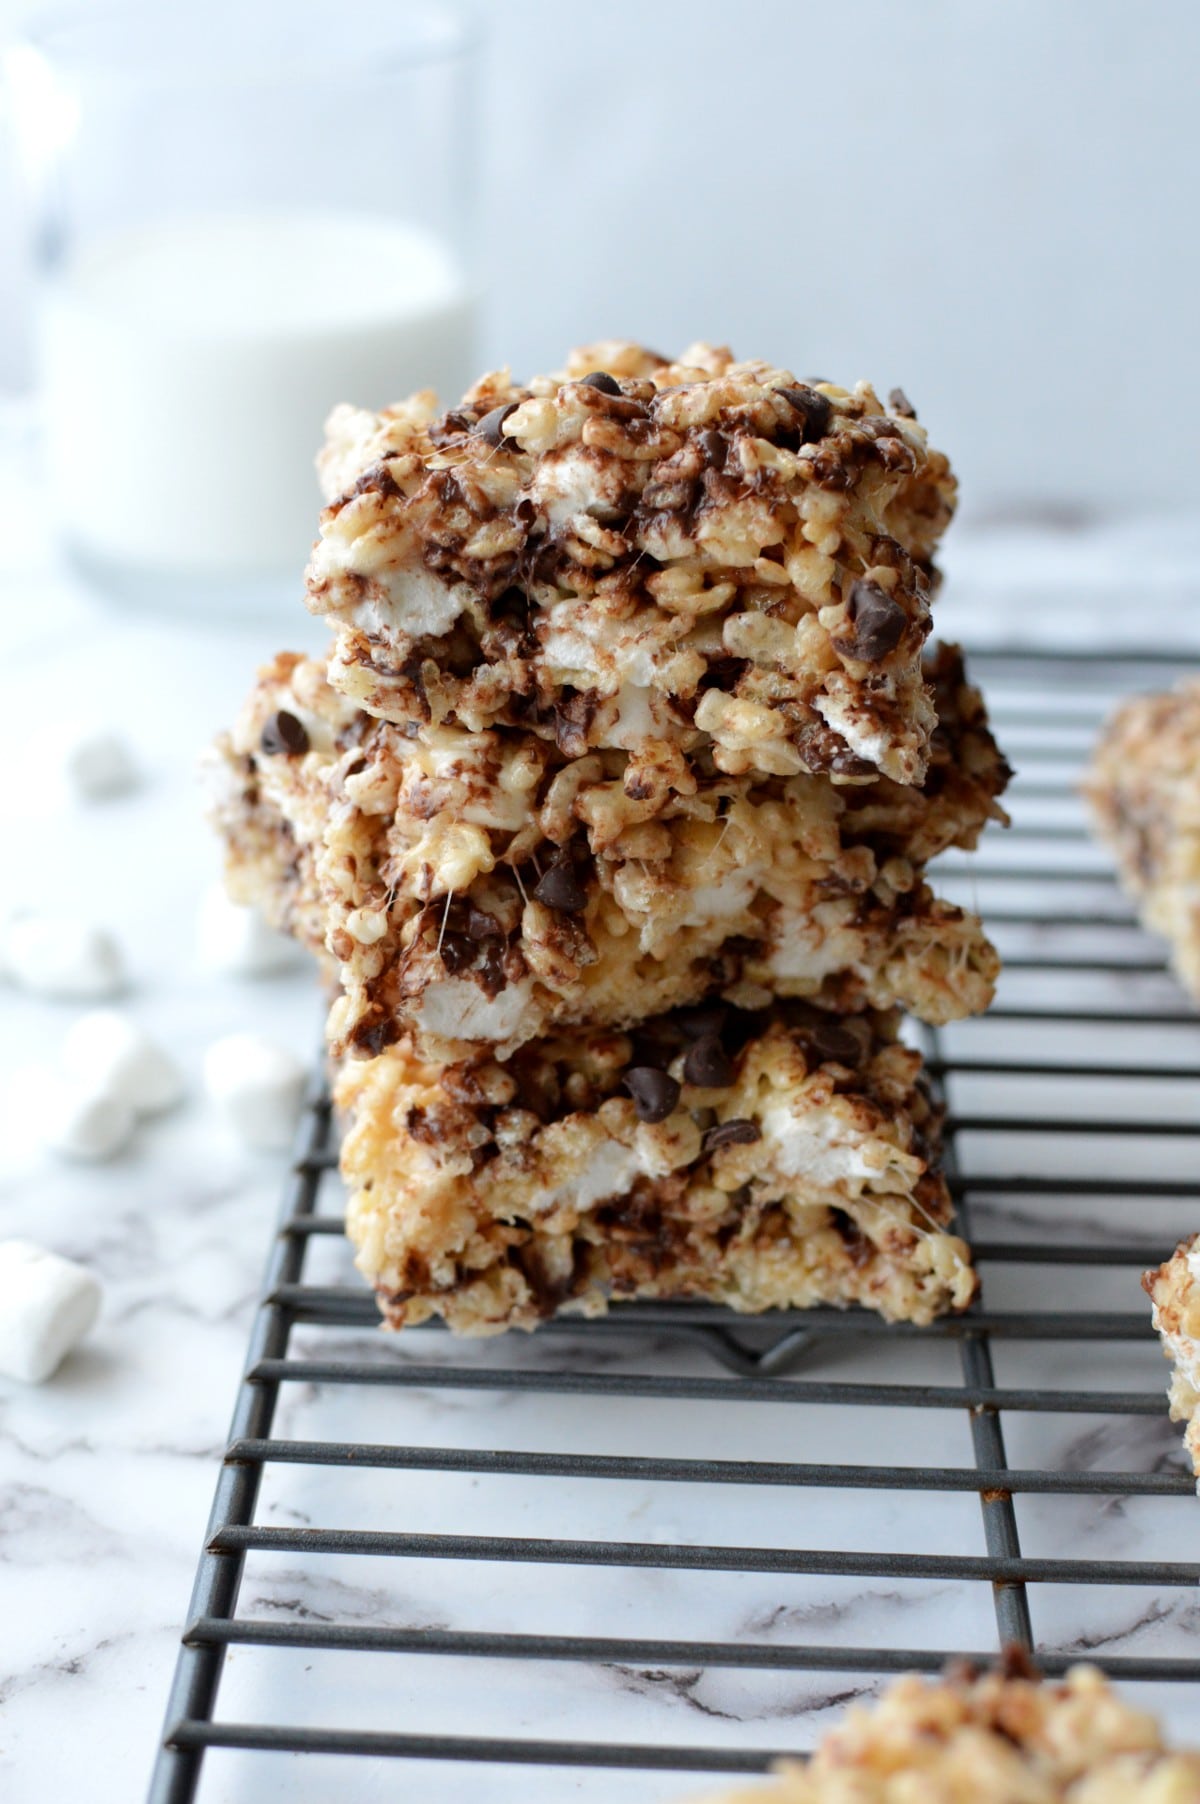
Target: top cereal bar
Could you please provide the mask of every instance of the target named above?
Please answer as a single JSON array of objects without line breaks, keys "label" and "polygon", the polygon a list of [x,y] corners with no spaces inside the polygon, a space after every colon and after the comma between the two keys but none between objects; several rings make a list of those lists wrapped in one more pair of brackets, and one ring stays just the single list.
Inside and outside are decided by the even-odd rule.
[{"label": "top cereal bar", "polygon": [[920,670],[935,574],[931,557],[954,506],[955,480],[898,390],[885,406],[866,383],[850,391],[698,344],[672,363],[628,342],[607,342],[571,353],[565,373],[514,386],[506,370],[486,376],[446,414],[428,390],[378,414],[342,405],[331,416],[319,467],[328,500],[307,574],[307,604],[336,628],[330,680],[369,713],[400,721],[452,722],[474,731],[508,723],[557,739],[568,756],[611,747],[628,752],[627,784],[688,789],[696,760],[729,775],[827,775],[835,782],[923,780],[934,716]]}]

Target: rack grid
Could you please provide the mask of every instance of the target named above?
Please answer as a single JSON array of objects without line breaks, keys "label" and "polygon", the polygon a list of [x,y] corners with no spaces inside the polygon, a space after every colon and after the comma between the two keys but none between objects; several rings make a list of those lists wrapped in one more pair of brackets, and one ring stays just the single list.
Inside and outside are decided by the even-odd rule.
[{"label": "rack grid", "polygon": [[[921,1329],[836,1310],[744,1318],[705,1304],[624,1304],[597,1322],[549,1322],[535,1336],[462,1343],[435,1327],[386,1338],[342,1248],[335,1144],[327,1093],[314,1083],[271,1251],[170,1696],[150,1804],[212,1798],[382,1795],[364,1775],[409,1766],[433,1799],[459,1799],[486,1774],[488,1796],[530,1796],[535,1773],[550,1771],[549,1798],[613,1768],[642,1777],[639,1799],[695,1792],[700,1774],[756,1772],[810,1744],[829,1711],[898,1670],[935,1671],[953,1654],[988,1660],[1003,1643],[1020,1643],[1052,1674],[1086,1654],[1183,1724],[1200,1709],[1200,1615],[1192,1479],[1165,1409],[1165,1374],[1137,1278],[1200,1223],[1200,1025],[1088,835],[1076,792],[1080,764],[1106,711],[1122,693],[1173,681],[1173,660],[1149,654],[986,652],[971,661],[1017,775],[1010,798],[1013,827],[938,865],[940,891],[981,909],[1006,959],[998,1003],[983,1020],[917,1032],[946,1104],[950,1183],[984,1283],[970,1312]],[[213,1758],[233,1751],[254,1766],[213,1775]],[[375,1577],[365,1592],[343,1578],[347,1561]],[[263,1677],[246,1670],[253,1658],[286,1663]],[[301,1789],[304,1767],[326,1775],[312,1793]],[[217,1712],[232,1685],[237,1715]]]}]

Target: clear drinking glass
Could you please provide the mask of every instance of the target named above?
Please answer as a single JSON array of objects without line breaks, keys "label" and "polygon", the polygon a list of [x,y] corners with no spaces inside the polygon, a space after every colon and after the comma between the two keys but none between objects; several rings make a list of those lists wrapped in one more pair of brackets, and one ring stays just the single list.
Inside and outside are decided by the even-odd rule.
[{"label": "clear drinking glass", "polygon": [[428,386],[452,401],[473,373],[478,292],[472,256],[476,163],[473,32],[463,16],[436,5],[305,0],[266,3],[142,0],[42,24],[6,54],[10,109],[29,201],[48,480],[64,543],[77,564],[127,599],[185,607],[239,606],[293,589],[315,531],[319,500],[312,464],[326,413],[338,400],[376,407]]}]

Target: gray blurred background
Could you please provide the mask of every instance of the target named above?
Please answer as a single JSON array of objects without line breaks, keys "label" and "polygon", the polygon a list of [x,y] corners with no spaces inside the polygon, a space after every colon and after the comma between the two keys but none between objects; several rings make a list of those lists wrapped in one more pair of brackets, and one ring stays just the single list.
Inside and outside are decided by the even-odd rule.
[{"label": "gray blurred background", "polygon": [[[1098,513],[1189,508],[1197,500],[1194,462],[1200,388],[1195,326],[1200,260],[1196,228],[1200,6],[1189,0],[770,0],[730,7],[716,0],[510,0],[481,9],[489,33],[478,119],[483,139],[481,263],[487,287],[485,353],[524,374],[555,364],[568,344],[593,336],[636,335],[667,351],[703,335],[809,374],[903,385],[960,470],[967,516],[1064,524]],[[7,152],[0,167],[0,388],[15,391],[30,381],[27,301],[17,204]],[[398,120],[395,182],[416,182],[437,144],[408,143]],[[7,28],[43,9],[0,0],[0,22]],[[330,3],[330,32],[351,30],[353,8]]]}]

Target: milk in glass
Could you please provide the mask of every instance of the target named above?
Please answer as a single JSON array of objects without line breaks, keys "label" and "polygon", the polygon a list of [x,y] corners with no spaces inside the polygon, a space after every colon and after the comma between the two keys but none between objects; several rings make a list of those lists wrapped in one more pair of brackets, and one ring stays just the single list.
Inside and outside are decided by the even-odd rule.
[{"label": "milk in glass", "polygon": [[339,400],[375,407],[432,386],[449,405],[472,374],[475,301],[446,244],[426,229],[379,216],[298,211],[179,217],[96,241],[47,278],[40,324],[47,453],[54,503],[68,545],[88,563],[147,575],[299,572],[315,532],[320,504],[313,464],[325,416]]}]

